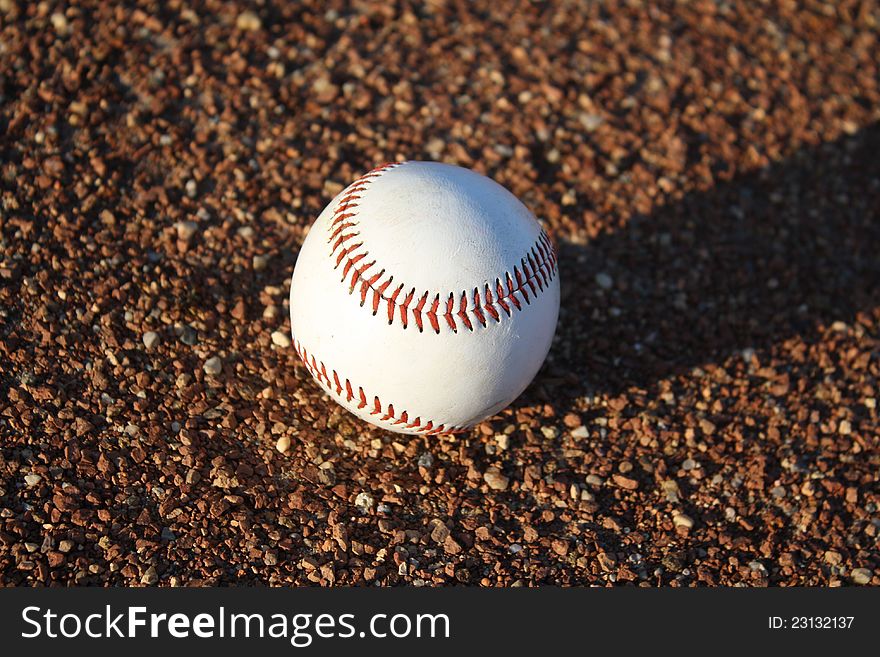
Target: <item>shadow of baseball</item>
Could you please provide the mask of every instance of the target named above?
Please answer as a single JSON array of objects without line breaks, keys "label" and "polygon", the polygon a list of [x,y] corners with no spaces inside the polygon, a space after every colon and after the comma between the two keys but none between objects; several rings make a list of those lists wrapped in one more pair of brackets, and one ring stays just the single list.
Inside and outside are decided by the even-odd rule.
[{"label": "shadow of baseball", "polygon": [[587,245],[559,244],[563,305],[554,345],[542,371],[514,407],[550,399],[566,408],[572,397],[640,389],[651,395],[659,382],[687,373],[690,369],[722,363],[733,355],[748,358],[782,346],[795,335],[806,345],[835,322],[857,323],[860,313],[874,313],[880,301],[880,163],[880,127],[875,124],[851,136],[796,152],[792,157],[665,206],[649,216],[635,216],[624,230],[602,236]]}]

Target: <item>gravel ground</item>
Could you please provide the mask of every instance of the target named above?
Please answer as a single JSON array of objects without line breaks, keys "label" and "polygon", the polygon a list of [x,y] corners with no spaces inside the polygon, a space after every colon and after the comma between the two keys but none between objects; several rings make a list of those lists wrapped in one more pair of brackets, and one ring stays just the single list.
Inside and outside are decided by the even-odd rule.
[{"label": "gravel ground", "polygon": [[[4,585],[194,585],[238,583],[348,585],[823,585],[880,584],[880,422],[880,127],[880,10],[875,2],[677,2],[513,3],[265,2],[61,3],[0,0],[0,580]],[[342,186],[381,161],[435,158],[477,169],[504,184],[542,218],[559,246],[563,302],[556,342],[536,383],[508,410],[459,437],[407,438],[356,421],[322,394],[290,347],[287,293],[298,247],[317,213]]]}]

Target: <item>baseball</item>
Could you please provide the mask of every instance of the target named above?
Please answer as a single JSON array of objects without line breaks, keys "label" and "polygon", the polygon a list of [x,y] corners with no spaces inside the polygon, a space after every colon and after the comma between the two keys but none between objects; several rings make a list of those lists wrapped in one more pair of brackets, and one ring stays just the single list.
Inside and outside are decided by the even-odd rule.
[{"label": "baseball", "polygon": [[506,189],[488,178],[467,169],[439,163],[411,161],[380,166],[359,178],[334,198],[315,221],[299,253],[291,283],[290,308],[293,344],[311,374],[332,398],[355,415],[383,429],[410,434],[438,434],[464,430],[503,409],[519,396],[537,373],[549,350],[557,322],[560,298],[556,255],[550,240],[530,211]]}]

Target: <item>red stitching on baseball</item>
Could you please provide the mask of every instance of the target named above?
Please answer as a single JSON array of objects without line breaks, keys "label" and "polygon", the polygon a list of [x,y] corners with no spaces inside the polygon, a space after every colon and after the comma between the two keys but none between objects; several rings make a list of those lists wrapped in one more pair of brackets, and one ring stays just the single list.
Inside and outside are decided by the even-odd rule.
[{"label": "red stitching on baseball", "polygon": [[403,284],[401,284],[392,295],[388,298],[387,302],[387,306],[388,320],[389,325],[393,323],[393,319],[396,300],[398,296],[401,292],[403,288]]},{"label": "red stitching on baseball", "polygon": [[462,292],[459,311],[458,316],[468,329],[472,331],[473,330],[473,326],[467,314],[467,309],[468,301],[466,292]]},{"label": "red stitching on baseball", "polygon": [[446,319],[447,323],[453,331],[457,331],[456,325],[454,319],[452,318],[452,314],[454,307],[454,293],[450,293],[447,303],[446,312],[443,317]]},{"label": "red stitching on baseball", "polygon": [[487,325],[485,317],[482,312],[479,290],[475,287],[473,296],[474,300],[474,307],[473,311],[479,321],[483,327],[486,327]]},{"label": "red stitching on baseball", "polygon": [[414,310],[413,309],[414,318],[420,332],[423,331],[423,327],[421,317],[421,313],[424,306],[427,300],[429,292],[425,292]]},{"label": "red stitching on baseball", "polygon": [[[527,251],[513,271],[504,273],[505,287],[500,278],[496,278],[494,293],[491,284],[486,284],[483,295],[475,288],[472,295],[473,307],[469,307],[467,291],[462,291],[460,306],[455,310],[456,292],[434,293],[432,303],[426,311],[425,306],[432,293],[426,290],[415,306],[409,309],[417,293],[414,287],[398,305],[397,299],[406,284],[401,284],[386,296],[394,277],[389,274],[387,280],[380,282],[385,274],[385,268],[369,277],[365,276],[366,272],[376,265],[376,260],[357,266],[369,253],[360,249],[365,245],[362,241],[352,245],[351,240],[360,234],[357,230],[357,203],[351,202],[361,199],[372,180],[402,163],[390,163],[381,165],[357,179],[348,187],[336,208],[331,222],[328,242],[331,246],[330,257],[336,256],[335,268],[342,266],[341,282],[346,281],[350,274],[349,294],[353,294],[360,282],[360,306],[366,305],[368,295],[372,292],[371,307],[374,316],[384,300],[387,304],[388,324],[393,324],[397,308],[402,328],[409,328],[410,314],[420,333],[424,331],[423,314],[427,316],[428,322],[435,333],[440,334],[438,314],[442,315],[448,328],[457,333],[459,320],[470,332],[474,330],[473,316],[483,328],[488,326],[487,315],[497,323],[503,321],[498,306],[508,318],[513,314],[512,309],[523,311],[523,300],[527,306],[531,304],[529,293],[535,298],[548,287],[557,273],[557,255],[547,232],[542,229],[534,245]],[[439,306],[445,302],[445,313]]]},{"label": "red stitching on baseball", "polygon": [[439,334],[440,331],[439,324],[437,317],[437,313],[439,305],[439,292],[435,298],[430,309],[427,313],[430,322],[435,333]]},{"label": "red stitching on baseball", "polygon": [[408,311],[408,305],[412,302],[415,292],[415,288],[413,288],[405,298],[403,303],[400,307],[401,321],[405,330],[408,325],[408,319],[407,321]]},{"label": "red stitching on baseball", "polygon": [[[332,374],[332,382],[327,373],[328,369],[324,362],[317,360],[313,354],[309,354],[299,341],[294,338],[294,347],[305,366],[316,380],[320,384],[330,393],[349,402],[357,397],[358,403],[357,409],[363,409],[369,406],[368,399],[363,387],[357,386],[358,392],[356,396],[353,391],[354,386],[349,379],[345,378],[344,395],[341,383],[342,378],[335,369],[330,370]],[[443,424],[435,425],[431,419],[422,425],[421,418],[417,417],[410,423],[408,410],[397,413],[392,403],[387,404],[387,411],[379,397],[374,395],[371,416],[382,415],[377,421],[389,423],[393,426],[405,425],[406,429],[414,429],[425,435],[434,435],[442,433],[461,433],[469,429],[452,426],[448,428]]]}]

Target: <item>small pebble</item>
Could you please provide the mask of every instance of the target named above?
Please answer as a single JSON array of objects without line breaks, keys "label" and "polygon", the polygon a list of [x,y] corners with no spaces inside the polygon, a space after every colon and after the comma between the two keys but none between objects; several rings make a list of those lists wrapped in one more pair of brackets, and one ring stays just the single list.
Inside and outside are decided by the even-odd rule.
[{"label": "small pebble", "polygon": [[209,375],[218,375],[221,373],[223,366],[222,362],[220,358],[216,356],[210,358],[204,363],[203,368],[204,372]]},{"label": "small pebble", "polygon": [[66,36],[70,34],[71,30],[69,23],[66,17],[63,13],[57,12],[51,15],[50,19],[56,32],[60,36]]},{"label": "small pebble", "polygon": [[368,492],[359,492],[354,501],[355,506],[365,513],[369,512],[374,507],[374,498]]},{"label": "small pebble", "polygon": [[252,258],[252,266],[255,271],[261,271],[265,270],[271,257],[263,255],[254,255]]},{"label": "small pebble", "polygon": [[247,10],[238,15],[236,22],[236,27],[241,30],[246,31],[256,31],[261,29],[262,25],[262,21],[258,15],[251,11]]},{"label": "small pebble", "polygon": [[275,330],[271,335],[272,342],[277,346],[284,348],[290,347],[291,343],[291,339],[287,332],[279,330]]},{"label": "small pebble", "polygon": [[180,221],[175,224],[178,239],[185,243],[189,243],[197,231],[198,229],[198,223],[191,221]]},{"label": "small pebble", "polygon": [[680,488],[675,480],[665,480],[661,483],[661,487],[665,494],[665,499],[669,502],[674,503],[679,501],[680,497]]},{"label": "small pebble", "polygon": [[194,346],[198,341],[198,334],[195,329],[188,325],[178,327],[177,332],[181,341],[188,346]]},{"label": "small pebble", "polygon": [[640,484],[637,480],[618,474],[612,475],[612,480],[615,484],[621,488],[628,490],[636,490]]},{"label": "small pebble", "polygon": [[564,416],[563,421],[564,425],[570,429],[575,428],[581,425],[581,419],[579,415],[575,413],[568,413]]},{"label": "small pebble", "polygon": [[587,132],[594,132],[604,121],[603,117],[599,115],[584,112],[578,115],[578,120]]},{"label": "small pebble", "polygon": [[444,140],[435,137],[429,140],[425,146],[425,151],[430,155],[432,160],[440,160],[446,144]]},{"label": "small pebble", "polygon": [[693,528],[694,524],[694,520],[689,516],[683,513],[676,513],[673,517],[673,522],[675,526],[684,528],[689,529]]},{"label": "small pebble", "polygon": [[572,438],[577,439],[585,439],[589,437],[589,431],[586,426],[582,425],[572,430],[570,434]]},{"label": "small pebble", "polygon": [[148,350],[154,348],[158,343],[160,338],[158,333],[152,331],[148,331],[143,334],[142,340],[144,345]]},{"label": "small pebble", "polygon": [[141,578],[141,583],[147,585],[153,585],[157,583],[159,578],[156,570],[154,566],[150,566],[144,573]]},{"label": "small pebble", "polygon": [[552,426],[541,426],[541,431],[545,438],[550,440],[554,439],[558,437],[559,432],[557,428]]},{"label": "small pebble", "polygon": [[485,481],[491,489],[502,491],[507,489],[509,484],[509,478],[505,476],[496,468],[490,468],[484,473],[483,477]]},{"label": "small pebble", "polygon": [[606,290],[610,290],[613,286],[613,280],[611,276],[603,272],[596,275],[595,280],[597,284],[601,289]]},{"label": "small pebble", "polygon": [[287,452],[290,448],[291,442],[289,436],[284,435],[279,437],[276,443],[276,449],[283,454]]},{"label": "small pebble", "polygon": [[450,529],[439,519],[436,521],[430,535],[432,540],[439,544],[443,544],[450,535]]},{"label": "small pebble", "polygon": [[26,484],[30,487],[36,486],[38,484],[42,481],[42,476],[38,474],[29,474],[24,477]]},{"label": "small pebble", "polygon": [[824,555],[825,562],[829,564],[834,566],[839,565],[842,561],[842,557],[841,553],[833,550],[827,550]]},{"label": "small pebble", "polygon": [[851,575],[854,584],[863,585],[869,584],[873,578],[873,572],[867,568],[857,568],[852,570]]}]

